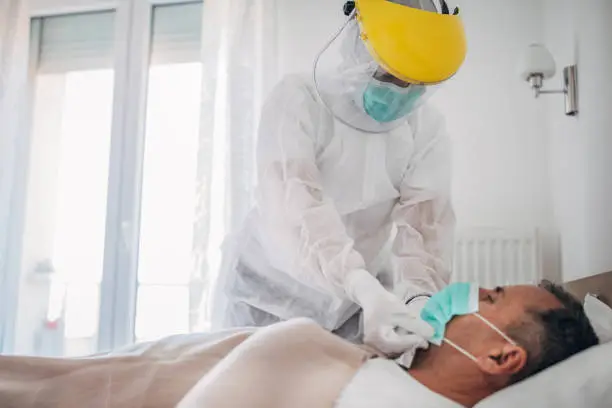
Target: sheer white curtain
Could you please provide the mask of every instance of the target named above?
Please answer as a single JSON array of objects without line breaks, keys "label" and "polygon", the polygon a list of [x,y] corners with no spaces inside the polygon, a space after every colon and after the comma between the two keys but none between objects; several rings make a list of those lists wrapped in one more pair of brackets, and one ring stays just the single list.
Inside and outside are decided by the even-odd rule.
[{"label": "sheer white curtain", "polygon": [[27,69],[29,24],[25,1],[21,0],[0,0],[0,351],[4,337],[3,328],[8,319],[13,319],[16,295],[8,281],[18,279],[18,276],[10,276],[6,273],[9,269],[5,261],[9,245],[7,238],[10,226],[8,216],[15,182],[14,165],[14,160],[16,149],[24,148],[23,143],[23,138],[18,138],[20,128],[24,125],[23,106],[25,92],[21,92],[27,85]]},{"label": "sheer white curtain", "polygon": [[0,0],[0,102],[4,102],[4,97],[7,92],[6,88],[8,84],[8,76],[12,55],[15,51],[14,43],[16,39],[19,9],[21,5],[21,0]]},{"label": "sheer white curtain", "polygon": [[204,275],[215,279],[220,263],[220,246],[225,235],[239,227],[251,204],[255,175],[255,150],[257,129],[261,107],[266,95],[277,80],[276,23],[277,7],[276,0],[206,0],[203,9],[203,57],[202,140],[200,153],[199,188],[200,194],[197,230],[199,247],[202,251],[200,268],[206,268]]},{"label": "sheer white curtain", "polygon": [[14,101],[16,93],[16,88],[11,77],[16,72],[14,67],[18,29],[20,6],[20,0],[0,0],[0,200],[0,229],[0,271],[2,263],[3,248],[2,243],[3,231],[6,227],[5,221],[7,201],[7,190],[9,186],[9,164],[12,159],[8,156],[12,150],[13,139],[15,124],[10,115],[11,111],[9,107]]}]

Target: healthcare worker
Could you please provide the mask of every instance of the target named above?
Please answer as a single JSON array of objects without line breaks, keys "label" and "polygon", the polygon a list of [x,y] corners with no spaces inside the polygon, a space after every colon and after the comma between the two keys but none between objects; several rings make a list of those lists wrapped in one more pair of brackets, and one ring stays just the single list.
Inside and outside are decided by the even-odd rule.
[{"label": "healthcare worker", "polygon": [[401,353],[420,339],[432,336],[431,328],[418,318],[420,310],[412,311],[404,304],[421,293],[433,293],[447,285],[454,219],[450,198],[450,145],[441,115],[424,102],[437,85],[452,77],[462,65],[466,51],[464,29],[458,14],[425,0],[359,0],[345,4],[346,23],[319,55],[312,76],[289,76],[276,87],[263,109],[258,138],[258,185],[255,205],[242,229],[226,240],[223,265],[213,299],[213,327],[261,326],[296,317],[308,317],[345,338],[362,341],[388,354]]}]

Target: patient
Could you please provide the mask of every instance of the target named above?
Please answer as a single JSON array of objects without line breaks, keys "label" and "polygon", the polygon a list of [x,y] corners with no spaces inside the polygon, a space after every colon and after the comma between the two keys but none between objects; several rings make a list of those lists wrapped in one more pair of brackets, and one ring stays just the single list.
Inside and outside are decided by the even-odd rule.
[{"label": "patient", "polygon": [[580,303],[561,288],[548,282],[544,282],[539,286],[516,286],[480,291],[480,314],[492,323],[517,344],[511,344],[474,315],[456,317],[448,326],[445,336],[477,358],[474,362],[447,344],[440,347],[432,347],[418,354],[409,372],[411,376],[431,390],[464,406],[472,406],[493,393],[533,375],[598,343],[598,339]]},{"label": "patient", "polygon": [[[499,333],[473,314],[455,318],[448,324],[445,337],[461,348],[465,354],[446,344],[419,352],[410,370],[402,367],[392,360],[368,357],[361,361],[354,345],[321,331],[319,336],[308,330],[299,333],[300,341],[291,340],[290,329],[282,336],[275,337],[278,343],[274,352],[258,359],[246,360],[232,368],[231,364],[212,374],[194,388],[179,407],[184,408],[212,407],[216,405],[260,407],[293,407],[376,408],[380,407],[401,408],[449,408],[472,407],[490,395],[597,344],[598,340],[579,302],[555,285],[544,283],[539,286],[515,286],[480,291],[479,314],[503,333]],[[268,378],[261,375],[245,375],[245,370],[256,372],[257,361],[265,361]],[[250,390],[247,399],[235,394],[239,383],[248,384]],[[275,397],[269,398],[264,395],[270,393]]]}]

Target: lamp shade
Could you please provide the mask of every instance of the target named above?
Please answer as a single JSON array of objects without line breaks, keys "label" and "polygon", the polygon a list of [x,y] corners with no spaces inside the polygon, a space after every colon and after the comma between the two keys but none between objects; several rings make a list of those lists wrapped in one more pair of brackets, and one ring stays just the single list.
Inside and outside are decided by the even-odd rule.
[{"label": "lamp shade", "polygon": [[551,53],[544,45],[538,44],[531,44],[522,55],[519,64],[519,71],[521,78],[527,81],[532,75],[541,75],[544,79],[548,79],[554,76],[556,71],[556,67],[554,59]]}]

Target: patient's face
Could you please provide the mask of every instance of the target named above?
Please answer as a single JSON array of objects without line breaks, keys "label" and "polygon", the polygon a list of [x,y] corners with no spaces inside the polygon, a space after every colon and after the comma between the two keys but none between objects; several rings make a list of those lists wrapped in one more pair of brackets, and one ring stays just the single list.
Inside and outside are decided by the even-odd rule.
[{"label": "patient's face", "polygon": [[[544,289],[534,286],[515,286],[499,287],[495,289],[480,289],[479,313],[506,334],[508,329],[526,319],[529,310],[547,310],[563,307],[555,296]],[[487,352],[492,345],[498,344],[502,345],[507,342],[497,333],[472,314],[454,318],[447,328],[446,336],[477,356]]]}]

